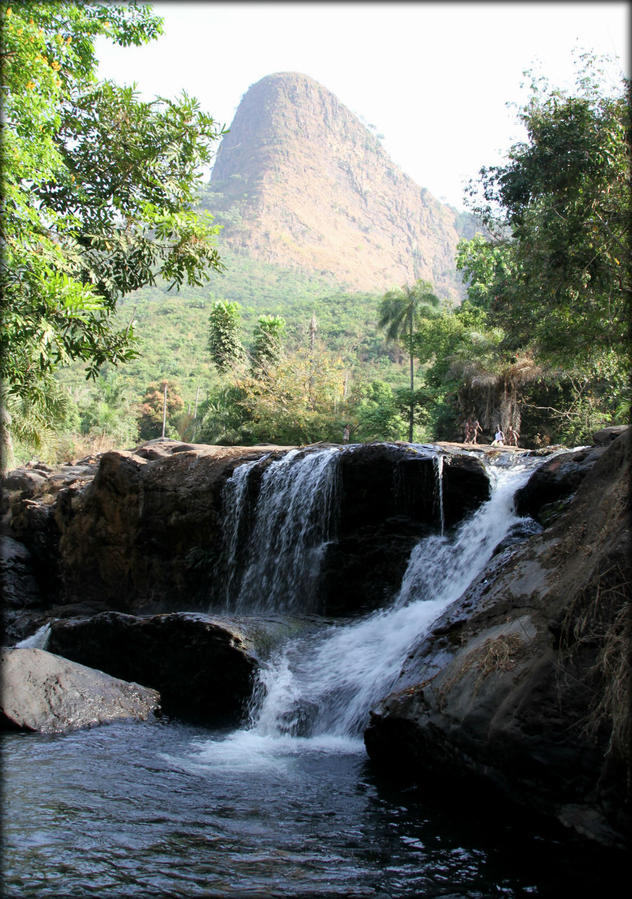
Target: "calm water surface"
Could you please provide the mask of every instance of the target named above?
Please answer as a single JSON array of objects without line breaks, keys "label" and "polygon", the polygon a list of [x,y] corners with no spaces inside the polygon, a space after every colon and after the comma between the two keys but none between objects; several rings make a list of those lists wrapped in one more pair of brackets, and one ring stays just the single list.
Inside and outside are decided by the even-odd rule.
[{"label": "calm water surface", "polygon": [[359,741],[333,738],[263,738],[249,731],[218,733],[162,719],[145,724],[120,723],[58,736],[12,733],[3,739],[4,816],[3,891],[4,896],[252,896],[449,897],[623,895],[603,891],[605,869],[591,857],[536,834],[525,834],[502,822],[483,823],[474,815],[426,804],[418,794],[379,783]]}]

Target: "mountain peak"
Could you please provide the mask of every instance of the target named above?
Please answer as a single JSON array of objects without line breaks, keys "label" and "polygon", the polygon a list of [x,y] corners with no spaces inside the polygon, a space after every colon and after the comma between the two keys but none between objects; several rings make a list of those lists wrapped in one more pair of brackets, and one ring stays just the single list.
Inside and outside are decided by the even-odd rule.
[{"label": "mountain peak", "polygon": [[229,131],[222,140],[211,176],[211,190],[218,195],[216,210],[224,226],[224,238],[231,247],[266,261],[332,276],[347,288],[379,291],[423,278],[431,282],[437,291],[453,298],[460,296],[461,282],[453,264],[457,240],[456,213],[418,186],[392,162],[375,135],[325,87],[311,77],[297,72],[280,72],[266,76],[251,86],[242,98]]}]

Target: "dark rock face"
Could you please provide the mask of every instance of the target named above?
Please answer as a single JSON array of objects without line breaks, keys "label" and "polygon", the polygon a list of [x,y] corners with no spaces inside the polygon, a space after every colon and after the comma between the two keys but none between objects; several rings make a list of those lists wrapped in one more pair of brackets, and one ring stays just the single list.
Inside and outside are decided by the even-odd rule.
[{"label": "dark rock face", "polygon": [[48,647],[50,651],[92,668],[97,668],[119,678],[143,683],[159,691],[163,713],[187,719],[214,724],[234,724],[240,721],[252,691],[252,680],[258,666],[241,633],[204,615],[181,613],[164,614],[143,618],[115,612],[107,612],[85,619],[56,620],[52,622]]},{"label": "dark rock face", "polygon": [[550,524],[567,506],[582,480],[606,449],[605,445],[587,447],[557,455],[537,469],[526,484],[516,495],[516,510],[518,515],[530,516],[543,525]]},{"label": "dark rock face", "polygon": [[374,710],[364,739],[373,762],[388,771],[405,772],[414,783],[432,782],[463,790],[465,785],[478,784],[607,845],[627,845],[631,836],[632,702],[632,578],[630,518],[631,429],[614,441],[584,477],[567,509],[548,529],[495,555],[489,567],[454,605],[447,609],[406,662],[395,691]]},{"label": "dark rock face", "polygon": [[42,608],[42,599],[39,587],[33,573],[32,557],[26,546],[9,537],[3,537],[0,546],[0,581],[2,585],[2,596],[4,619],[4,638],[7,643],[20,640],[32,631],[32,613]]},{"label": "dark rock face", "polygon": [[159,697],[157,692],[134,683],[129,683],[39,649],[23,648],[2,652],[2,696],[0,712],[0,729],[21,729],[50,733],[61,732],[128,718],[144,720],[159,707]]},{"label": "dark rock face", "polygon": [[[216,582],[226,574],[222,568],[224,513],[222,498],[223,485],[238,464],[259,459],[263,462],[252,469],[245,502],[254,509],[265,467],[290,449],[281,447],[217,447],[183,444],[172,441],[152,441],[131,452],[103,453],[98,463],[58,478],[52,473],[30,496],[16,490],[9,494],[9,517],[14,536],[23,541],[31,552],[34,572],[48,617],[85,616],[108,610],[145,614],[176,610],[206,610],[218,591]],[[322,570],[320,611],[330,615],[349,614],[375,607],[392,598],[399,585],[410,551],[421,534],[439,530],[441,520],[436,461],[432,454],[397,445],[378,444],[346,448],[340,455],[341,499],[338,539],[330,546]],[[443,508],[446,528],[451,528],[489,497],[489,484],[483,465],[476,457],[447,453],[443,468]],[[44,621],[33,616],[33,630]],[[11,473],[17,483],[21,473]]]},{"label": "dark rock face", "polygon": [[[436,457],[403,446],[383,445],[367,445],[343,454],[341,461],[341,501],[338,539],[328,547],[322,574],[322,610],[326,615],[351,614],[376,608],[391,600],[399,587],[412,549],[422,536],[441,531],[441,500]],[[445,528],[452,528],[489,498],[489,481],[481,462],[472,456],[444,456],[442,495]]]}]

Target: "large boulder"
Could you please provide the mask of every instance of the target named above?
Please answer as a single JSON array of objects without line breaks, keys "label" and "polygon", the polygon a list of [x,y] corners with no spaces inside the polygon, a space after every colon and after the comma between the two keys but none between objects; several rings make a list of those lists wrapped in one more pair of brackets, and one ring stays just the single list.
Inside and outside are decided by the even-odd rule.
[{"label": "large boulder", "polygon": [[586,474],[591,471],[596,462],[605,452],[606,444],[595,445],[558,453],[535,471],[525,486],[516,493],[516,510],[518,515],[531,517],[539,523],[545,526],[549,524],[566,509]]},{"label": "large boulder", "polygon": [[[108,609],[149,612],[177,608],[205,608],[208,604],[208,580],[221,552],[221,488],[235,465],[284,448],[270,447],[217,447],[160,440],[152,441],[132,451],[114,451],[102,454],[97,464],[71,467],[60,476],[49,474],[46,489],[38,484],[36,494],[23,495],[24,485],[8,495],[11,535],[27,544],[33,556],[35,572],[51,612],[61,614],[60,604],[82,604],[86,613]],[[10,472],[11,483],[23,483]]]},{"label": "large boulder", "polygon": [[364,738],[371,759],[385,771],[405,773],[410,780],[457,790],[466,802],[467,786],[477,785],[572,827],[579,833],[608,845],[625,845],[631,836],[632,578],[630,519],[631,433],[629,429],[609,446],[583,479],[567,509],[549,528],[495,556],[489,567],[454,605],[448,608],[407,661],[393,692],[374,710]]},{"label": "large boulder", "polygon": [[123,719],[145,720],[160,707],[158,692],[135,683],[129,683],[39,649],[21,648],[4,651],[2,657],[0,727],[7,729],[22,729],[47,733],[61,732]]},{"label": "large boulder", "polygon": [[4,639],[9,644],[13,641],[21,640],[34,630],[33,621],[42,605],[42,598],[39,586],[34,576],[31,553],[25,545],[5,535],[0,541],[0,582],[2,586]]},{"label": "large boulder", "polygon": [[454,527],[490,497],[490,484],[482,460],[471,455],[452,453],[439,454],[433,449],[416,448],[406,445],[375,444],[352,447],[342,454],[340,462],[340,508],[336,539],[329,544],[322,564],[321,611],[328,615],[346,615],[369,611],[388,603],[397,592],[413,548],[422,536]]},{"label": "large boulder", "polygon": [[186,719],[215,724],[237,724],[241,719],[252,693],[253,681],[258,665],[253,649],[243,632],[236,627],[201,614],[175,613],[141,617],[115,612],[105,612],[86,619],[52,620],[48,649],[73,661],[103,670],[116,677],[146,684],[160,692],[163,713]]}]

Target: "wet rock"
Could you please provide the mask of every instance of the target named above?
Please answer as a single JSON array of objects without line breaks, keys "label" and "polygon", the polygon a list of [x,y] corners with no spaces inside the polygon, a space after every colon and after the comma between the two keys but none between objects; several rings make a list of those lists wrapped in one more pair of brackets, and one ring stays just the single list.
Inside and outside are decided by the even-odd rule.
[{"label": "wet rock", "polygon": [[4,634],[3,641],[7,645],[23,638],[35,630],[35,623],[42,605],[41,593],[33,572],[32,555],[25,545],[6,535],[0,541],[0,581],[2,589]]},{"label": "wet rock", "polygon": [[337,538],[328,546],[322,565],[321,610],[328,615],[347,615],[378,608],[391,600],[399,587],[412,549],[421,537],[431,533],[440,533],[442,524],[447,530],[458,524],[489,497],[489,480],[482,462],[472,456],[448,454],[443,457],[442,469],[436,451],[412,448],[406,445],[375,444],[355,447],[342,455],[340,470],[340,511]]},{"label": "wet rock", "polygon": [[239,723],[252,693],[253,677],[259,665],[244,634],[235,627],[205,615],[188,613],[172,613],[141,617],[114,612],[106,612],[86,619],[52,620],[49,650],[79,663],[105,671],[116,677],[146,684],[160,692],[162,709],[167,714],[185,719],[216,724]]},{"label": "wet rock", "polygon": [[157,692],[134,683],[129,683],[39,649],[21,648],[2,652],[1,710],[0,727],[7,729],[23,729],[48,733],[65,731],[128,718],[143,720],[159,708],[159,696]]},{"label": "wet rock", "polygon": [[385,771],[403,772],[415,783],[432,783],[457,792],[465,802],[472,784],[567,825],[582,835],[611,846],[628,846],[632,831],[631,806],[632,650],[630,497],[631,442],[629,429],[608,447],[581,482],[567,510],[549,528],[492,559],[489,567],[443,615],[411,654],[392,693],[374,710],[364,738],[370,757]]}]

